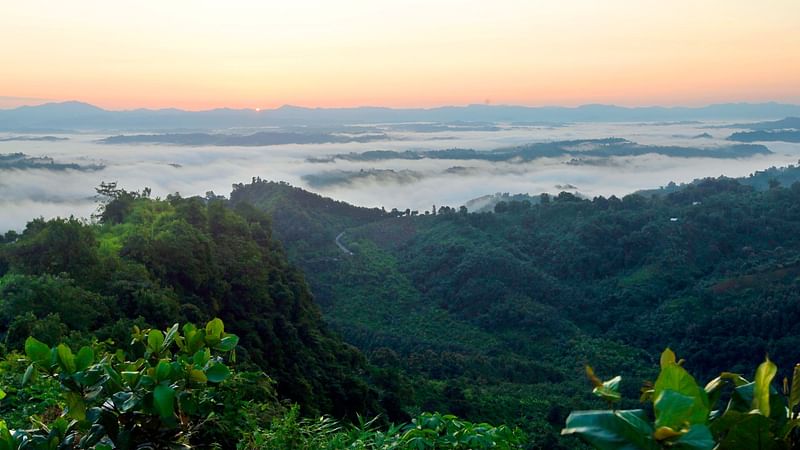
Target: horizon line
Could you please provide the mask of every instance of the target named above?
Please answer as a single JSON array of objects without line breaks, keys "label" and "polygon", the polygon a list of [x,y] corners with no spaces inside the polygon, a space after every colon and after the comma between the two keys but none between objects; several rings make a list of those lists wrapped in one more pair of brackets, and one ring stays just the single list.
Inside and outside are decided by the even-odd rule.
[{"label": "horizon line", "polygon": [[[227,106],[220,106],[204,109],[187,109],[171,106],[158,108],[144,107],[122,108],[108,108],[82,100],[52,100],[42,99],[42,102],[27,104],[5,108],[0,107],[0,111],[12,111],[24,108],[33,108],[47,106],[70,104],[76,104],[88,106],[107,112],[162,111],[172,110],[193,113],[209,112],[224,110],[262,112],[277,111],[283,109],[292,108],[308,110],[346,110],[369,109],[402,110],[418,110],[427,111],[446,108],[497,107],[537,109],[555,108],[560,109],[577,109],[591,107],[611,107],[630,110],[643,109],[691,109],[695,110],[718,106],[733,106],[737,105],[746,106],[771,105],[800,107],[800,103],[782,102],[775,100],[755,101],[734,101],[710,103],[699,105],[671,105],[655,104],[631,106],[612,103],[585,103],[574,105],[544,104],[534,105],[529,104],[491,103],[443,104],[432,106],[406,107],[386,106],[371,104],[366,104],[350,106],[308,106],[289,103],[274,107],[247,107],[239,108]],[[36,99],[31,97],[0,96],[0,99],[7,98],[21,98]]]}]

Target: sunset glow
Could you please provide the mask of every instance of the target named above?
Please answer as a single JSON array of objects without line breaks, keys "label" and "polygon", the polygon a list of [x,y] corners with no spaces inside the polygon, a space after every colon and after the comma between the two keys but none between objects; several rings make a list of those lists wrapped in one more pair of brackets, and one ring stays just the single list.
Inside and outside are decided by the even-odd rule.
[{"label": "sunset glow", "polygon": [[763,2],[732,0],[696,1],[514,1],[382,1],[368,0],[326,1],[164,1],[117,2],[82,0],[59,2],[33,1],[0,3],[0,40],[4,43],[0,78],[0,108],[49,100],[81,100],[111,109],[176,107],[195,110],[219,107],[271,108],[285,104],[323,107],[373,105],[401,107],[480,103],[540,105],[549,104],[572,105],[591,103],[689,105],[739,101],[800,101],[800,1],[788,0]]}]

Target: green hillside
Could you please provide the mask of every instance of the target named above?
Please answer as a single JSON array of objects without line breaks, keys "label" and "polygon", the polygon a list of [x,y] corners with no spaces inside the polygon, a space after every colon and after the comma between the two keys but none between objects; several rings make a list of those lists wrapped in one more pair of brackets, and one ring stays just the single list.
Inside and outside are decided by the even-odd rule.
[{"label": "green hillside", "polygon": [[164,327],[176,322],[202,322],[218,316],[241,338],[239,358],[244,366],[268,372],[276,382],[279,395],[300,403],[308,414],[331,413],[339,417],[381,413],[378,394],[365,377],[366,364],[360,353],[326,330],[301,272],[289,264],[280,246],[271,236],[269,221],[265,214],[241,207],[238,213],[219,201],[174,197],[164,200],[152,200],[143,195],[117,190],[105,208],[99,225],[91,225],[75,219],[33,220],[20,236],[9,232],[6,243],[0,246],[0,335],[6,350],[20,349],[29,334],[52,346],[64,340],[87,343],[94,338],[124,344],[133,325]]},{"label": "green hillside", "polygon": [[[584,391],[583,365],[590,362],[599,373],[622,373],[624,392],[634,399],[642,382],[656,374],[656,356],[666,345],[680,350],[699,377],[713,377],[723,370],[748,371],[768,353],[784,368],[800,360],[798,290],[800,267],[800,184],[758,191],[733,179],[702,180],[665,196],[581,199],[564,193],[538,205],[512,204],[501,213],[467,214],[450,209],[436,215],[357,219],[358,209],[318,210],[318,196],[296,190],[291,202],[281,193],[288,187],[264,182],[239,187],[232,199],[247,198],[269,212],[295,210],[291,228],[317,227],[320,231],[312,252],[304,252],[304,238],[292,239],[289,229],[283,242],[303,270],[328,322],[350,343],[362,349],[375,365],[399,371],[414,382],[413,400],[403,407],[446,410],[474,419],[518,424],[531,433],[536,445],[572,447],[576,442],[556,437],[568,410],[592,406]],[[347,255],[333,243],[339,232],[346,231],[341,241],[354,255]],[[284,232],[276,219],[276,235]]]}]

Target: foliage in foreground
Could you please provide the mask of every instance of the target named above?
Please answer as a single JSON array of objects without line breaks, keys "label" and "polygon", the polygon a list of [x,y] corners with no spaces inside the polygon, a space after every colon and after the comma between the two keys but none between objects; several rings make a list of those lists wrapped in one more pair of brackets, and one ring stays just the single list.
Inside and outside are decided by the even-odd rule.
[{"label": "foliage in foreground", "polygon": [[[22,385],[58,383],[60,396],[52,405],[57,414],[31,416],[32,430],[12,430],[0,419],[0,450],[137,449],[218,448],[302,450],[307,449],[519,449],[523,437],[518,429],[471,423],[450,415],[424,413],[409,424],[393,425],[383,432],[375,425],[377,418],[354,425],[343,425],[327,416],[316,420],[301,419],[299,407],[295,405],[269,425],[257,417],[259,412],[276,417],[275,397],[235,399],[224,388],[224,382],[235,378],[228,363],[234,360],[238,337],[224,331],[224,323],[217,317],[201,329],[189,323],[180,328],[177,323],[164,332],[157,329],[134,329],[130,351],[99,351],[100,346],[83,346],[75,353],[65,343],[51,347],[30,336],[25,343],[26,360],[30,362],[22,378]],[[235,418],[226,417],[232,405]],[[0,389],[0,401],[8,395]],[[243,381],[234,380],[239,388]]]},{"label": "foliage in foreground", "polygon": [[393,425],[383,431],[374,426],[375,419],[368,421],[361,420],[357,425],[345,426],[330,418],[325,417],[318,420],[307,420],[299,419],[297,407],[290,410],[283,419],[273,422],[271,428],[250,433],[238,448],[242,450],[271,449],[301,450],[344,449],[396,450],[431,449],[492,449],[507,450],[519,448],[523,442],[522,431],[502,425],[495,427],[485,423],[473,423],[459,419],[455,416],[436,413],[424,413],[407,424]]},{"label": "foliage in foreground", "polygon": [[[667,348],[661,356],[661,371],[654,385],[642,389],[642,401],[652,402],[652,417],[644,410],[575,411],[568,416],[562,435],[575,435],[596,448],[603,450],[656,450],[660,449],[711,450],[793,449],[800,448],[800,417],[797,410],[800,403],[800,365],[795,367],[791,384],[784,378],[782,394],[771,384],[777,373],[777,366],[768,359],[757,368],[752,382],[740,375],[725,371],[702,388],[682,366],[683,360],[677,361],[674,353]],[[593,393],[612,405],[621,399],[619,388],[620,376],[602,383],[587,366],[587,373],[595,386]]]},{"label": "foliage in foreground", "polygon": [[156,329],[134,330],[130,355],[121,350],[97,354],[91,346],[84,346],[75,354],[68,345],[60,344],[52,348],[32,337],[25,341],[25,352],[30,363],[22,379],[22,385],[30,383],[34,377],[53,378],[59,380],[64,409],[58,418],[46,424],[33,416],[34,429],[10,432],[4,423],[0,424],[0,450],[23,448],[42,449],[94,448],[103,449],[170,448],[187,445],[216,407],[215,400],[209,391],[232,375],[222,355],[232,355],[239,337],[225,332],[221,319],[213,319],[202,330],[188,323],[181,330],[177,323],[165,332]]}]

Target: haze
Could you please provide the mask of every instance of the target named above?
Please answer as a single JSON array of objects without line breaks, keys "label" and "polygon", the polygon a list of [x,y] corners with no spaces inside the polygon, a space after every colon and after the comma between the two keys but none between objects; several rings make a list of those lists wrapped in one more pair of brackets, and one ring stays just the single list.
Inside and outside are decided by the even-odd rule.
[{"label": "haze", "polygon": [[288,103],[311,106],[425,106],[478,103],[573,105],[597,102],[630,105],[693,105],[732,101],[800,101],[800,1],[788,0],[763,2],[722,0],[704,1],[559,1],[369,1],[365,0],[319,1],[155,1],[117,2],[82,0],[59,2],[33,1],[0,3],[0,41],[4,42],[0,90],[0,108],[53,100],[79,99],[112,109],[175,107],[198,109],[218,107],[273,107]]}]

